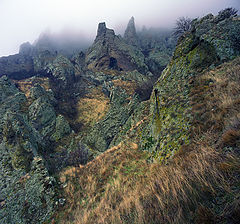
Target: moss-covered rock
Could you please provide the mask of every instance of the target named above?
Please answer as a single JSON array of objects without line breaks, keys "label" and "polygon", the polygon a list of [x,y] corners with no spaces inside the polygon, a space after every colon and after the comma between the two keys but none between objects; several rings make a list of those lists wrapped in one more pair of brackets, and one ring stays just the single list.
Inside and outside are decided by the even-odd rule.
[{"label": "moss-covered rock", "polygon": [[52,139],[55,141],[57,141],[64,137],[64,136],[69,134],[71,133],[71,129],[68,122],[67,121],[62,115],[58,115],[56,119],[56,123],[55,132],[52,136]]},{"label": "moss-covered rock", "polygon": [[1,202],[4,202],[0,210],[0,219],[1,223],[6,224],[13,224],[17,223],[21,224],[32,223],[42,223],[52,215],[55,209],[55,200],[54,179],[49,176],[44,164],[43,160],[39,157],[35,157],[31,164],[28,174],[23,170],[11,170],[11,167],[2,167],[3,160],[9,159],[8,155],[7,150],[1,143],[0,145],[1,156],[0,168],[5,172],[0,174],[0,180]]},{"label": "moss-covered rock", "polygon": [[53,107],[50,103],[46,98],[42,96],[34,101],[30,106],[29,109],[29,117],[33,126],[36,130],[40,132],[40,134],[45,138],[50,136],[54,131],[56,123],[56,115],[55,111]]},{"label": "moss-covered rock", "polygon": [[[240,21],[233,18],[230,18],[218,23],[215,21],[213,16],[209,15],[199,20],[194,20],[192,31],[184,35],[179,41],[171,61],[164,71],[154,87],[151,98],[150,121],[147,128],[143,130],[141,138],[141,147],[149,151],[153,160],[157,160],[163,162],[170,158],[184,145],[188,145],[191,141],[191,133],[193,118],[192,109],[190,99],[190,95],[195,77],[205,69],[212,65],[216,65],[226,60],[230,60],[239,54],[239,48],[233,45],[232,31],[240,29]],[[152,139],[146,143],[146,139]]]},{"label": "moss-covered rock", "polygon": [[230,60],[239,55],[240,51],[239,45],[240,23],[239,17],[233,18],[232,17],[221,21],[216,20],[213,16],[209,18],[204,18],[200,21],[196,21],[194,25],[195,35],[201,40],[203,40],[214,46],[216,53],[220,60],[223,61]]}]

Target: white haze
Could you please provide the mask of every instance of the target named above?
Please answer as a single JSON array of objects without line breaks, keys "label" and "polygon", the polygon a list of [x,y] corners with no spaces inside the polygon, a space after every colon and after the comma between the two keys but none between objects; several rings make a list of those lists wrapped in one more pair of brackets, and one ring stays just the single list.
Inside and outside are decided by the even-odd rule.
[{"label": "white haze", "polygon": [[[89,41],[93,41],[96,34],[97,24],[104,21],[107,23],[107,27],[115,29],[116,33],[122,33],[125,28],[130,17],[134,15],[137,27],[141,28],[144,25],[148,27],[173,27],[176,19],[181,16],[187,16],[192,18],[199,17],[211,12],[215,14],[220,10],[229,7],[234,7],[240,10],[240,0],[0,0],[0,56],[18,53],[19,45],[24,42],[29,41],[33,43],[43,31],[50,30],[54,33],[59,33],[71,36],[74,41],[77,38]],[[67,39],[71,40],[71,37]]]}]

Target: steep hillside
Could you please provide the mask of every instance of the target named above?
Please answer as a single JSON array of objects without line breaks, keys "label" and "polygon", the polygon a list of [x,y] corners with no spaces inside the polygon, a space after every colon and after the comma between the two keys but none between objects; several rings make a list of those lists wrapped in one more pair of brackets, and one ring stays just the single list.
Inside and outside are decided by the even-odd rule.
[{"label": "steep hillside", "polygon": [[172,59],[155,85],[150,100],[136,105],[134,111],[112,141],[111,148],[84,166],[69,168],[62,172],[59,177],[63,185],[63,193],[68,200],[66,206],[52,220],[62,223],[238,223],[240,207],[239,200],[240,137],[239,120],[240,113],[239,106],[240,49],[238,45],[239,38],[236,34],[240,28],[240,22],[239,17],[231,17],[220,21],[211,14],[199,20],[195,20],[191,31],[183,36],[179,41]]},{"label": "steep hillside", "polygon": [[[148,163],[149,154],[139,149],[137,145],[143,124],[149,111],[146,110],[138,122],[132,126],[120,144],[111,148],[86,165],[67,169],[60,174],[60,180],[63,186],[63,191],[67,202],[66,207],[59,211],[58,215],[51,220],[61,223],[238,223],[240,206],[239,201],[240,153],[239,114],[239,79],[240,57],[199,75],[195,83],[198,94],[199,105],[192,110],[199,116],[205,116],[205,120],[200,123],[195,124],[196,130],[194,134],[192,143],[186,147],[182,147],[180,151],[165,165],[157,163]],[[205,88],[210,78],[212,80],[211,88]],[[213,108],[215,113],[210,114]]]}]

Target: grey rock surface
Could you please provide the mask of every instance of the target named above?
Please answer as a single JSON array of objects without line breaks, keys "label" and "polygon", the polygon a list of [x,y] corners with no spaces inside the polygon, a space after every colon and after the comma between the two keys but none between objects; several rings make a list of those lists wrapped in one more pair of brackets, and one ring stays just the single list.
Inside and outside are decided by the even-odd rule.
[{"label": "grey rock surface", "polygon": [[55,199],[54,178],[50,177],[47,170],[44,162],[38,150],[42,148],[41,137],[31,125],[28,119],[26,103],[26,98],[6,76],[0,77],[0,114],[2,118],[0,124],[0,133],[1,131],[0,145],[0,223],[5,224],[13,224],[42,223],[52,215],[55,208]]}]

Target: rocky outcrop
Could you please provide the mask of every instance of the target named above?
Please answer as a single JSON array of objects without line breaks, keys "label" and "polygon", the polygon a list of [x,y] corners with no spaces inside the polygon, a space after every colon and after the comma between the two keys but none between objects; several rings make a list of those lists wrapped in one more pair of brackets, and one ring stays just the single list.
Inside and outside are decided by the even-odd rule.
[{"label": "rocky outcrop", "polygon": [[43,96],[38,98],[30,105],[29,110],[29,115],[31,122],[32,126],[39,132],[44,139],[49,137],[53,132],[55,128],[56,120],[56,115],[55,111],[53,107],[48,100]]},{"label": "rocky outcrop", "polygon": [[134,46],[139,46],[138,36],[137,35],[135,26],[134,17],[130,17],[132,18],[130,19],[124,34],[124,38],[127,43]]},{"label": "rocky outcrop", "polygon": [[0,77],[6,74],[9,78],[17,80],[25,79],[36,75],[46,75],[46,69],[47,65],[51,63],[55,59],[57,55],[56,52],[52,52],[48,50],[38,50],[34,47],[28,42],[23,44],[20,47],[19,54],[11,55],[7,57],[1,57],[0,60]]},{"label": "rocky outcrop", "polygon": [[55,86],[56,92],[65,90],[70,87],[73,83],[75,79],[75,72],[73,64],[65,57],[61,55],[58,55],[54,61],[47,66],[47,71],[52,77],[56,85]]},{"label": "rocky outcrop", "polygon": [[0,78],[0,114],[2,118],[0,124],[0,130],[1,134],[0,143],[0,201],[1,205],[0,210],[0,222],[4,224],[23,223],[41,223],[52,215],[54,210],[55,204],[54,178],[50,177],[43,160],[39,153],[41,147],[42,149],[41,137],[29,123],[27,113],[27,100],[24,94],[20,92],[12,82],[5,76]]},{"label": "rocky outcrop", "polygon": [[84,75],[85,65],[85,54],[81,51],[80,53],[76,54],[71,58],[71,62],[74,66],[75,70],[75,74],[76,76],[80,75]]},{"label": "rocky outcrop", "polygon": [[200,21],[194,21],[192,33],[195,35],[195,38],[200,40],[200,41],[208,43],[213,46],[216,53],[221,62],[233,59],[235,56],[240,54],[240,27],[239,25],[240,21],[240,17],[232,17],[219,21],[219,19],[210,14],[201,19]]},{"label": "rocky outcrop", "polygon": [[154,75],[159,76],[163,70],[167,65],[169,62],[171,58],[176,45],[176,40],[172,37],[171,36],[171,30],[159,29],[149,28],[151,29],[143,28],[142,30],[137,32],[139,42],[139,46],[144,54],[145,58],[145,62],[148,66],[150,73],[151,71]]},{"label": "rocky outcrop", "polygon": [[113,69],[122,71],[132,71],[136,69],[142,73],[146,73],[148,69],[144,62],[144,56],[139,49],[133,46],[126,44],[124,40],[120,36],[116,36],[113,30],[106,28],[106,23],[100,23],[98,27],[97,36],[92,46],[88,51],[86,55],[86,65],[88,69],[93,70],[100,70]]},{"label": "rocky outcrop", "polygon": [[125,123],[128,119],[131,114],[138,103],[139,102],[136,96],[129,101],[129,96],[125,92],[118,88],[114,88],[110,93],[111,106],[105,117],[101,121],[97,122],[93,128],[90,131],[86,139],[87,144],[93,149],[99,152],[104,152],[109,146],[114,138],[118,133],[121,128]]},{"label": "rocky outcrop", "polygon": [[39,85],[36,85],[30,89],[30,96],[33,101],[31,105],[30,105],[28,109],[29,117],[32,127],[39,132],[43,143],[48,144],[52,141],[57,141],[67,135],[71,133],[71,129],[68,123],[65,118],[61,115],[57,116],[53,105],[56,104],[56,100],[53,95],[51,91],[45,91],[45,89]]},{"label": "rocky outcrop", "polygon": [[48,50],[42,50],[40,51],[35,51],[35,52],[33,57],[34,69],[35,74],[46,75],[47,75],[47,66],[53,62],[57,56],[57,54],[56,52],[52,52]]},{"label": "rocky outcrop", "polygon": [[[217,23],[211,14],[201,19],[194,21],[192,31],[185,34],[179,41],[171,61],[168,65],[155,85],[152,94],[151,98],[150,115],[147,128],[142,132],[142,138],[141,142],[142,148],[151,152],[152,158],[161,161],[165,161],[176,153],[183,145],[188,145],[192,140],[190,131],[194,129],[193,122],[194,120],[201,123],[201,118],[196,114],[192,114],[192,105],[196,104],[194,96],[194,81],[199,74],[206,69],[220,64],[227,60],[230,60],[240,54],[240,49],[236,41],[240,39],[234,33],[240,31],[240,18],[229,18]],[[209,81],[203,88],[208,88]]]},{"label": "rocky outcrop", "polygon": [[55,131],[52,136],[52,140],[57,141],[58,141],[64,137],[64,136],[69,135],[72,131],[70,127],[68,122],[67,121],[64,117],[65,116],[59,115],[58,115],[56,119]]}]

